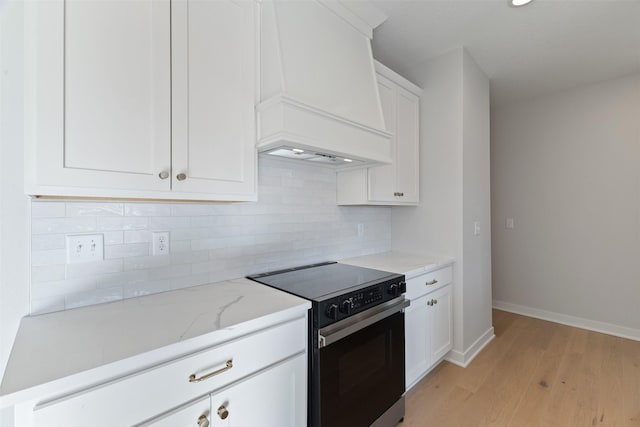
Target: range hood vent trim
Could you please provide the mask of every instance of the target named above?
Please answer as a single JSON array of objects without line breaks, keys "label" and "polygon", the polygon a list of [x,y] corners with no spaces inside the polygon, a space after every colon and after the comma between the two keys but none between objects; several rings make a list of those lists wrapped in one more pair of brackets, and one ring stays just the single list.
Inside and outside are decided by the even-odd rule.
[{"label": "range hood vent trim", "polygon": [[[309,152],[313,151],[321,154],[358,160],[357,164],[343,165],[353,167],[366,167],[391,163],[391,148],[389,142],[394,135],[386,130],[376,129],[306,104],[289,96],[281,94],[259,104],[257,108],[258,122],[258,138],[257,147],[259,152],[271,151],[278,148],[299,148]],[[314,132],[307,132],[311,128]]]}]

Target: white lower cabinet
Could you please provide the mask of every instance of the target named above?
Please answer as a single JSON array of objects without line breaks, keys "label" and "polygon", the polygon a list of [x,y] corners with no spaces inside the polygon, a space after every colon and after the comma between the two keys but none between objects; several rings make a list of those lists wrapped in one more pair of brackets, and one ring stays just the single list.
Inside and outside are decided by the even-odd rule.
[{"label": "white lower cabinet", "polygon": [[[41,396],[35,402],[26,402],[16,416],[16,426],[45,426],[49,427],[150,425],[169,426],[219,426],[250,427],[261,426],[296,427],[306,424],[307,338],[307,319],[303,317],[276,325],[264,325],[254,332],[228,339],[222,343],[172,359],[162,364],[119,376],[106,375],[89,388],[83,387],[53,396]],[[217,415],[220,407],[226,408],[227,416]]]},{"label": "white lower cabinet", "polygon": [[432,364],[436,363],[449,352],[452,347],[452,297],[451,286],[449,285],[435,291],[431,294],[427,295],[429,305],[428,307],[431,330],[430,356]]},{"label": "white lower cabinet", "polygon": [[427,329],[429,325],[428,318],[428,311],[426,308],[427,296],[425,296],[411,301],[411,305],[405,310],[405,358],[406,374],[405,381],[408,388],[429,369],[430,359],[430,341]]},{"label": "white lower cabinet", "polygon": [[407,281],[407,297],[411,300],[411,304],[405,312],[405,348],[406,384],[407,390],[428,373],[449,351],[452,347],[452,302],[451,265],[442,269],[413,278]]},{"label": "white lower cabinet", "polygon": [[195,402],[184,405],[167,414],[142,425],[148,425],[156,427],[195,427],[193,426],[203,427],[210,425],[211,409],[211,403],[210,396],[208,395]]},{"label": "white lower cabinet", "polygon": [[266,369],[248,378],[233,384],[227,388],[216,392],[201,399],[178,408],[143,425],[157,427],[185,427],[189,426],[234,427],[298,427],[306,424],[306,367],[307,359],[305,355],[300,355],[287,361]]},{"label": "white lower cabinet", "polygon": [[[249,427],[255,426],[268,427],[297,427],[306,425],[307,416],[306,385],[306,370],[307,358],[304,354],[220,392],[211,395],[212,421],[212,426]],[[223,420],[224,412],[229,415]]]}]

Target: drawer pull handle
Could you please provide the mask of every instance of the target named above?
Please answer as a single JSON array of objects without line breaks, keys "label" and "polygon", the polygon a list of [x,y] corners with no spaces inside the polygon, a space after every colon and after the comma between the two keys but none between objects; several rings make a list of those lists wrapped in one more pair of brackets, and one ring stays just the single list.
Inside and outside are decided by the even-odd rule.
[{"label": "drawer pull handle", "polygon": [[229,370],[233,367],[233,363],[232,360],[228,360],[223,368],[217,370],[198,378],[197,378],[195,374],[191,374],[189,377],[189,382],[194,383],[200,382],[217,375]]},{"label": "drawer pull handle", "polygon": [[210,424],[206,416],[207,415],[202,415],[198,418],[197,423],[197,425],[200,427],[209,427]]},{"label": "drawer pull handle", "polygon": [[176,177],[178,181],[184,181],[187,177],[185,173],[178,173]]},{"label": "drawer pull handle", "polygon": [[159,178],[165,180],[163,179],[167,179],[169,176],[169,172],[165,171],[163,171],[159,173]]},{"label": "drawer pull handle", "polygon": [[229,412],[225,406],[223,405],[222,405],[218,408],[217,412],[218,416],[223,420],[227,418],[229,414]]},{"label": "drawer pull handle", "polygon": [[432,279],[434,280],[428,281],[424,284],[427,286],[429,286],[434,285],[438,283],[438,280],[436,279]]}]

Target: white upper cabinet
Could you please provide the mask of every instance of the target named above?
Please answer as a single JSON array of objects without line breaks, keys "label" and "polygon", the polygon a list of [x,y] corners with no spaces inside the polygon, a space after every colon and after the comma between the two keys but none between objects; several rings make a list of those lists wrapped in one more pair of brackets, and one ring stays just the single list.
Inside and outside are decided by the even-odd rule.
[{"label": "white upper cabinet", "polygon": [[26,193],[35,195],[210,200],[255,200],[255,148],[254,105],[256,100],[257,6],[253,1],[144,0],[130,1],[93,0],[51,0],[28,2],[25,13],[26,37],[25,67],[26,95]]},{"label": "white upper cabinet", "polygon": [[[255,193],[255,131],[254,106],[256,102],[256,6],[253,1],[205,0],[173,0],[172,5],[172,41],[173,111],[172,132],[173,191],[207,193],[241,197],[242,195]],[[186,178],[181,180],[179,174],[184,174]]]},{"label": "white upper cabinet", "polygon": [[342,171],[338,172],[337,200],[340,205],[417,205],[419,201],[419,106],[421,89],[376,61],[377,80],[386,129],[393,134],[392,141],[392,154],[393,163],[389,165],[371,167],[366,169]]},{"label": "white upper cabinet", "polygon": [[[128,2],[71,0],[27,2],[28,24],[34,25],[24,33],[32,36],[27,47],[25,71],[33,78],[33,85],[27,85],[28,95],[26,101],[29,122],[24,130],[30,137],[32,156],[26,160],[35,162],[27,170],[36,185],[74,188],[81,187],[166,191],[170,190],[170,180],[161,180],[157,173],[170,170],[171,123],[170,98],[170,1],[142,1]],[[35,186],[27,191],[34,194]]]}]

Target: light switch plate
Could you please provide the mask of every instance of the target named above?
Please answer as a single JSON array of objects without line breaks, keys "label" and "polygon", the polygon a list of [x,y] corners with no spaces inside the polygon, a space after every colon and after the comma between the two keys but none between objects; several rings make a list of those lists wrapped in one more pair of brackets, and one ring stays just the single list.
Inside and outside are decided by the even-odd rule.
[{"label": "light switch plate", "polygon": [[505,227],[507,229],[514,229],[514,219],[512,218],[506,218]]},{"label": "light switch plate", "polygon": [[104,242],[103,234],[96,234],[92,235],[66,235],[67,262],[69,264],[84,263],[88,262],[101,261],[104,259]]},{"label": "light switch plate", "polygon": [[473,234],[476,236],[480,235],[480,222],[478,221],[473,222],[474,228]]}]

